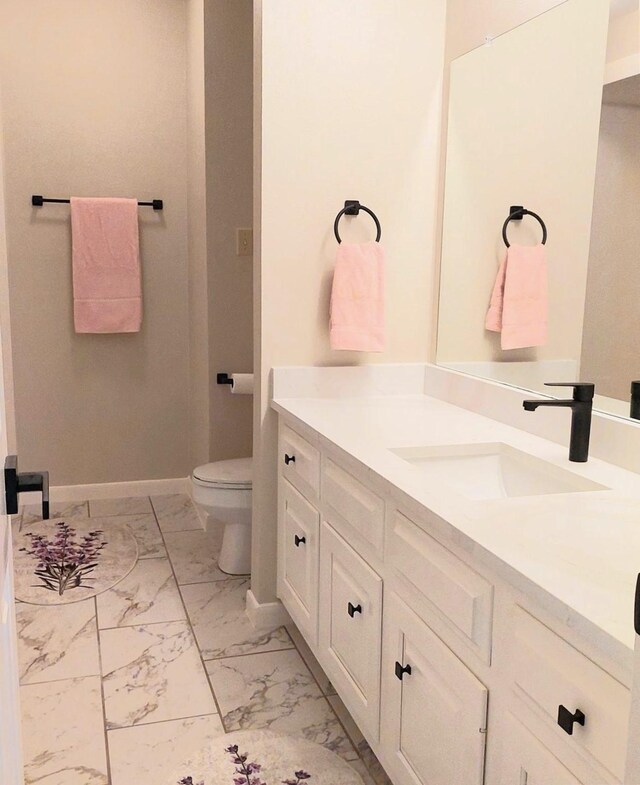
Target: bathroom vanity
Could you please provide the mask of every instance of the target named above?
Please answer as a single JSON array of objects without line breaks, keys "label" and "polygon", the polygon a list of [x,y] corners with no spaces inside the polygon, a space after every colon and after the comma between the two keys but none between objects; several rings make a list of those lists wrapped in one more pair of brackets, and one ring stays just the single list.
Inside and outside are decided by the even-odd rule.
[{"label": "bathroom vanity", "polygon": [[[624,782],[634,644],[633,611],[635,580],[640,564],[640,475],[594,456],[584,465],[567,461],[569,418],[556,411],[542,422],[522,412],[522,392],[428,365],[317,369],[274,369],[273,407],[279,415],[278,478],[278,595],[395,784],[435,783],[450,785],[598,785]],[[617,422],[596,416],[593,450],[605,455]],[[624,423],[637,442],[640,430]]]}]

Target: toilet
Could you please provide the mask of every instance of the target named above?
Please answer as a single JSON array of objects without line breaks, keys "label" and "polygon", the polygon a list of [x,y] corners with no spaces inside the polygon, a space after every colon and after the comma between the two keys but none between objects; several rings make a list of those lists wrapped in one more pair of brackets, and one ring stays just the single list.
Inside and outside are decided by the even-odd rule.
[{"label": "toilet", "polygon": [[251,526],[252,504],[252,458],[246,458],[226,460],[205,464],[194,469],[191,478],[193,502],[208,514],[207,527],[217,524],[224,524],[223,540],[217,566],[224,572],[233,575],[249,574],[251,570]]}]

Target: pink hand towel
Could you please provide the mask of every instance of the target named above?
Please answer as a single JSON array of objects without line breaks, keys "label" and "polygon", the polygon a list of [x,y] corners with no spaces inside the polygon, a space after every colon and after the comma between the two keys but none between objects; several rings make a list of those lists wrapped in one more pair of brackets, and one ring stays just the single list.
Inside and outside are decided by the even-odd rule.
[{"label": "pink hand towel", "polygon": [[493,290],[485,324],[487,330],[501,332],[501,346],[502,350],[541,346],[547,343],[548,300],[547,263],[544,245],[533,246],[511,245],[500,267]]},{"label": "pink hand towel", "polygon": [[377,242],[358,244],[342,242],[338,248],[331,298],[330,345],[333,350],[349,350],[371,352],[380,352],[384,350],[385,337],[384,318],[384,248]]},{"label": "pink hand towel", "polygon": [[74,324],[77,333],[127,333],[140,331],[142,316],[142,302],[137,200],[124,198],[73,198],[71,202],[73,286],[74,298]]}]

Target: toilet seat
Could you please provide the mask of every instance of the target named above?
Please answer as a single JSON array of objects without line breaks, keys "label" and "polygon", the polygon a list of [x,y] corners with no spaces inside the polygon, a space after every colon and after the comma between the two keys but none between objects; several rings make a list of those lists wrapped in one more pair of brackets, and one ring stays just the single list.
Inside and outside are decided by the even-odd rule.
[{"label": "toilet seat", "polygon": [[235,490],[250,490],[252,486],[252,458],[242,458],[214,462],[202,465],[193,469],[192,478],[194,483],[203,487],[208,487]]}]

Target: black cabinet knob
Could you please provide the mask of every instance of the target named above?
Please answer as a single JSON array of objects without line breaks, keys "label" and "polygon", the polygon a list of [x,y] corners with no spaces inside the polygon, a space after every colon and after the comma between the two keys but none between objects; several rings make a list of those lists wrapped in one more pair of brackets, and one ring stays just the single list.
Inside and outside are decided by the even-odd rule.
[{"label": "black cabinet knob", "polygon": [[398,679],[402,681],[404,674],[410,675],[412,671],[411,665],[402,666],[402,664],[396,661],[395,666],[395,674]]},{"label": "black cabinet knob", "polygon": [[288,465],[291,463],[295,463],[296,460],[295,455],[289,455],[285,453],[284,458],[285,464]]},{"label": "black cabinet knob", "polygon": [[586,718],[583,712],[579,708],[572,714],[565,706],[560,705],[558,709],[558,715],[557,724],[569,735],[573,735],[573,727],[576,723],[584,727]]},{"label": "black cabinet knob", "polygon": [[306,544],[306,537],[300,537],[296,534],[294,537],[294,542],[296,547],[298,547],[302,544]]},{"label": "black cabinet knob", "polygon": [[354,618],[355,614],[358,613],[362,614],[362,606],[359,604],[355,606],[350,602],[348,604],[348,613],[351,618]]}]

